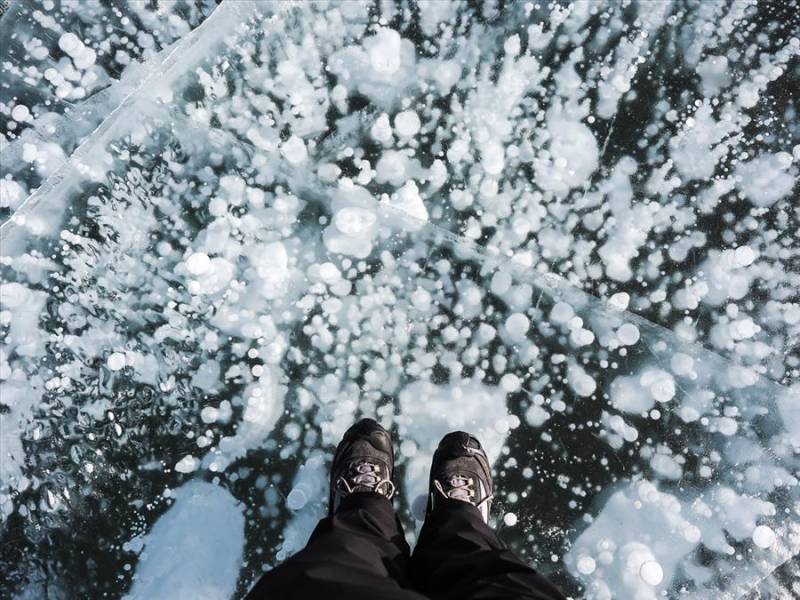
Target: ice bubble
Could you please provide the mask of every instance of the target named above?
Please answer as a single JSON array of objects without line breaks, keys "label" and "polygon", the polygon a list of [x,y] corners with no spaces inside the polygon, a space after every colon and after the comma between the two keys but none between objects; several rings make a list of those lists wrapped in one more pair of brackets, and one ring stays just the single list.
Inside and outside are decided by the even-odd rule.
[{"label": "ice bubble", "polygon": [[550,314],[550,320],[555,323],[567,323],[574,315],[574,311],[571,305],[563,302],[558,302],[553,307]]},{"label": "ice bubble", "polygon": [[110,370],[114,371],[118,371],[125,367],[126,362],[126,358],[124,354],[118,352],[114,352],[108,356],[107,361],[107,365]]},{"label": "ice bubble", "polygon": [[38,155],[38,149],[36,145],[31,143],[23,143],[23,152],[22,156],[24,161],[29,162],[33,162],[37,159]]},{"label": "ice bubble", "polygon": [[290,510],[296,511],[302,509],[307,504],[308,500],[305,490],[301,487],[297,486],[290,491],[287,497],[287,505]]},{"label": "ice bubble", "polygon": [[639,575],[644,582],[651,586],[657,586],[663,579],[663,570],[660,564],[654,560],[645,560],[642,564],[639,571]]},{"label": "ice bubble", "polygon": [[84,46],[72,57],[76,68],[81,69],[87,69],[96,63],[96,52],[91,48]]},{"label": "ice bubble", "polygon": [[190,274],[194,276],[205,274],[210,269],[211,263],[209,256],[205,253],[201,252],[197,252],[190,255],[186,262],[186,267]]},{"label": "ice bubble", "polygon": [[493,294],[497,295],[501,295],[507,292],[510,288],[512,284],[512,275],[506,271],[498,271],[493,276],[490,283],[490,289]]},{"label": "ice bubble", "polygon": [[744,82],[739,89],[738,100],[741,106],[745,108],[752,108],[758,103],[759,95],[758,87],[753,82]]},{"label": "ice bubble", "polygon": [[670,479],[677,480],[681,478],[683,473],[683,470],[681,466],[673,457],[663,454],[655,454],[650,461],[650,466],[654,471],[663,476]]},{"label": "ice bubble", "polygon": [[730,324],[730,330],[731,336],[735,339],[747,339],[751,338],[760,331],[760,327],[753,322],[750,317],[734,321]]},{"label": "ice bubble", "polygon": [[390,75],[398,71],[402,63],[401,52],[401,47],[402,39],[399,33],[393,29],[385,28],[380,28],[376,35],[370,39],[371,45],[368,52],[369,60],[371,66],[378,73],[384,75]]},{"label": "ice bubble", "polygon": [[585,370],[573,361],[568,365],[567,376],[568,382],[577,395],[584,397],[591,396],[596,390],[597,384],[593,378],[585,372]]},{"label": "ice bubble", "polygon": [[492,326],[486,323],[481,323],[478,328],[476,335],[476,342],[482,345],[487,343],[494,339],[496,335],[496,329]]},{"label": "ice bubble", "polygon": [[319,265],[319,269],[318,273],[321,280],[328,285],[335,283],[341,279],[341,274],[336,265],[330,262],[326,262]]},{"label": "ice bubble", "polygon": [[460,77],[462,68],[459,62],[455,60],[439,60],[437,63],[437,68],[433,74],[434,79],[442,94],[447,94]]},{"label": "ice bubble", "polygon": [[200,416],[202,421],[207,424],[214,423],[217,419],[220,411],[216,408],[211,406],[205,406],[201,411]]},{"label": "ice bubble", "polygon": [[742,246],[735,249],[734,261],[737,267],[743,267],[752,264],[755,259],[755,253],[750,246]]},{"label": "ice bubble", "polygon": [[245,196],[247,189],[246,183],[243,178],[237,175],[223,175],[220,179],[219,183],[220,193],[232,206],[239,206],[243,204],[245,200]]},{"label": "ice bubble", "polygon": [[670,363],[671,368],[675,374],[685,376],[692,376],[694,373],[694,359],[689,355],[682,353],[677,353],[672,356]]},{"label": "ice bubble", "polygon": [[567,120],[555,113],[552,118],[548,118],[548,129],[551,134],[549,159],[536,160],[534,164],[537,183],[545,190],[552,191],[559,195],[564,195],[572,188],[582,185],[596,169],[599,158],[599,149],[592,131],[583,123]]},{"label": "ice bubble", "polygon": [[426,290],[422,288],[418,288],[418,289],[411,293],[411,300],[414,307],[420,310],[427,310],[430,306],[432,299],[430,293]]},{"label": "ice bubble", "polygon": [[571,331],[570,335],[570,339],[573,344],[578,347],[585,346],[590,344],[594,341],[595,337],[593,332],[587,329],[580,328],[576,328]]},{"label": "ice bubble", "polygon": [[11,112],[11,115],[14,120],[18,122],[25,122],[29,118],[30,114],[29,110],[27,106],[20,104],[14,106]]},{"label": "ice bubble", "polygon": [[320,178],[324,181],[331,183],[337,180],[341,173],[341,169],[335,164],[331,163],[321,163],[317,169],[317,173]]},{"label": "ice bubble", "polygon": [[377,141],[384,143],[390,142],[392,138],[392,130],[388,115],[383,112],[373,124],[370,131],[371,136]]},{"label": "ice bubble", "polygon": [[501,377],[500,384],[503,390],[508,393],[512,393],[518,391],[521,387],[521,383],[520,378],[516,375],[512,373],[507,373]]},{"label": "ice bubble", "polygon": [[518,342],[526,339],[528,329],[530,324],[528,319],[523,313],[514,313],[508,317],[505,323],[505,326],[509,336],[512,340]]},{"label": "ice bubble", "polygon": [[295,135],[292,135],[288,140],[281,145],[281,154],[291,165],[296,166],[305,162],[308,157],[306,146],[302,139]]},{"label": "ice bubble", "polygon": [[227,260],[221,257],[216,257],[211,259],[208,271],[204,273],[202,278],[196,279],[189,282],[188,288],[190,292],[195,295],[217,293],[227,286],[235,273],[235,268],[233,264]]},{"label": "ice bubble", "polygon": [[649,390],[653,398],[660,402],[666,402],[672,399],[675,394],[675,386],[673,377],[668,373],[659,369],[652,369],[644,372],[640,378],[640,382],[642,386]]},{"label": "ice bubble", "polygon": [[217,198],[212,198],[209,202],[209,211],[212,216],[219,217],[224,216],[227,212],[228,208],[228,204],[225,199],[216,197]]},{"label": "ice bubble", "polygon": [[539,405],[532,404],[526,412],[525,417],[527,423],[532,427],[539,427],[545,423],[550,417],[550,413]]},{"label": "ice bubble", "polygon": [[608,301],[609,305],[614,309],[620,311],[626,310],[629,304],[630,298],[629,294],[624,292],[620,292],[611,296]]},{"label": "ice bubble", "polygon": [[793,161],[792,155],[788,152],[782,151],[783,152],[778,152],[775,156],[777,163],[781,165],[784,169],[788,169],[791,165]]},{"label": "ice bubble", "polygon": [[374,212],[364,208],[356,207],[344,207],[338,211],[334,217],[334,226],[342,233],[351,237],[358,237],[371,229],[376,222],[377,218]]},{"label": "ice bubble", "polygon": [[19,207],[25,199],[27,195],[27,190],[21,185],[15,181],[10,179],[0,179],[0,208],[8,208],[13,210]]},{"label": "ice bubble", "polygon": [[775,543],[776,535],[770,527],[763,525],[759,525],[754,530],[752,536],[753,542],[759,547],[764,549],[769,548]]},{"label": "ice bubble", "polygon": [[722,417],[717,420],[717,428],[719,432],[726,436],[731,436],[735,434],[738,429],[738,425],[735,420],[729,417]]},{"label": "ice bubble", "polygon": [[420,119],[416,112],[412,110],[407,110],[399,113],[395,116],[394,123],[395,130],[398,135],[403,138],[410,138],[417,134],[421,127]]},{"label": "ice bubble", "polygon": [[682,533],[684,538],[691,543],[698,543],[702,537],[702,533],[700,529],[696,526],[688,524],[684,529]]},{"label": "ice bubble", "polygon": [[595,571],[596,567],[596,562],[592,557],[584,555],[578,558],[576,566],[579,573],[583,575],[590,575]]},{"label": "ice bubble", "polygon": [[287,281],[290,275],[288,267],[288,255],[284,244],[280,242],[272,242],[264,246],[262,254],[258,260],[257,272],[261,281],[261,291],[267,299],[275,299],[281,297],[286,291]]},{"label": "ice bubble", "polygon": [[484,144],[481,148],[481,163],[486,173],[490,175],[497,175],[502,172],[504,165],[504,149],[502,145],[495,141],[491,141]]},{"label": "ice bubble", "polygon": [[746,197],[755,205],[761,207],[767,207],[790,194],[795,184],[795,179],[784,164],[777,154],[764,153],[749,161],[739,163],[735,170],[736,181],[739,188]]},{"label": "ice bubble", "polygon": [[394,150],[386,150],[377,163],[375,168],[376,172],[375,180],[379,183],[383,183],[387,182],[397,186],[402,185],[407,179],[407,175],[406,171],[408,163],[408,158],[403,154]]},{"label": "ice bubble", "polygon": [[59,48],[67,54],[73,56],[80,52],[84,45],[83,43],[74,33],[68,32],[61,35],[58,42]]},{"label": "ice bubble", "polygon": [[636,344],[640,338],[640,333],[637,327],[631,323],[624,323],[617,331],[617,337],[621,344],[628,346]]},{"label": "ice bubble", "polygon": [[191,455],[187,455],[182,458],[175,466],[175,471],[182,473],[190,473],[196,471],[200,464],[200,460],[196,458]]},{"label": "ice bubble", "polygon": [[510,527],[516,525],[518,521],[518,516],[514,513],[506,513],[504,516],[504,521],[505,525]]},{"label": "ice bubble", "polygon": [[729,84],[731,79],[731,73],[727,57],[723,55],[708,55],[706,59],[699,63],[697,67],[697,72],[701,79],[701,84],[702,90],[705,96],[710,97],[718,94],[721,89]]},{"label": "ice bubble", "polygon": [[519,54],[521,47],[520,39],[519,35],[516,34],[509,37],[504,43],[504,50],[507,54],[511,56],[515,56]]},{"label": "ice bubble", "polygon": [[428,221],[428,212],[420,195],[416,183],[412,181],[408,181],[392,198],[391,205],[396,207],[414,218],[424,221]]}]

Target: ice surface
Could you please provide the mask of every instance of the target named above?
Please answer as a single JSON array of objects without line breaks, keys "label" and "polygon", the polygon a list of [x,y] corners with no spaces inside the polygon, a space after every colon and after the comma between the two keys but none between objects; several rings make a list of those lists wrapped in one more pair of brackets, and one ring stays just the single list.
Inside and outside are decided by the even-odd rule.
[{"label": "ice surface", "polygon": [[302,548],[327,503],[327,462],[341,434],[359,415],[374,416],[397,434],[399,512],[413,543],[421,516],[430,454],[443,433],[460,427],[478,433],[493,459],[498,490],[494,521],[503,539],[576,598],[699,598],[790,597],[798,592],[800,430],[798,224],[797,16],[774,3],[414,3],[413,11],[392,3],[139,3],[113,8],[44,1],[12,4],[0,21],[3,55],[0,292],[0,584],[4,596],[241,597],[261,572]]},{"label": "ice surface", "polygon": [[158,520],[142,539],[125,543],[129,549],[137,548],[138,562],[135,581],[125,598],[129,600],[160,598],[224,600],[231,597],[235,589],[239,571],[241,567],[244,542],[244,521],[241,507],[231,495],[222,488],[202,481],[193,481],[184,485],[173,494],[174,503]]}]

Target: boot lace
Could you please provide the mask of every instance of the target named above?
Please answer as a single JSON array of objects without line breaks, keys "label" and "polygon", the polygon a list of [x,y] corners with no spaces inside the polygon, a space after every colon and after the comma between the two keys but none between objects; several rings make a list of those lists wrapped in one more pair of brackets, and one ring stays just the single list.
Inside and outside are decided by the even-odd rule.
[{"label": "boot lace", "polygon": [[454,499],[466,502],[478,507],[489,501],[494,497],[491,493],[479,501],[475,502],[476,492],[474,486],[475,482],[473,478],[460,475],[453,475],[447,483],[448,490],[439,480],[434,480],[434,486],[440,494],[446,498]]},{"label": "boot lace", "polygon": [[389,499],[392,498],[395,492],[395,486],[391,480],[382,476],[381,471],[381,467],[377,464],[366,461],[359,461],[350,467],[348,475],[339,477],[336,482],[336,489],[343,494],[347,495],[357,491],[364,491],[356,488],[366,488],[366,491],[371,491],[382,495]]}]

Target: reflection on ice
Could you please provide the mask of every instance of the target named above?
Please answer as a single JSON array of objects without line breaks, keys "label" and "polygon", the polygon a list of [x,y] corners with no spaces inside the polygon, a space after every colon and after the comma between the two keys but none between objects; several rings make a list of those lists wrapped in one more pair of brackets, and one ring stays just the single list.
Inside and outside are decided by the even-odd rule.
[{"label": "reflection on ice", "polygon": [[[0,370],[2,569],[10,590],[36,594],[44,585],[76,596],[100,590],[151,598],[175,542],[194,548],[197,569],[171,569],[170,589],[223,597],[242,594],[262,569],[298,551],[326,506],[327,455],[356,416],[372,415],[397,433],[401,515],[415,536],[431,450],[445,431],[461,427],[478,433],[495,462],[498,495],[494,517],[502,537],[573,594],[593,598],[738,597],[761,585],[790,591],[791,581],[762,582],[800,550],[797,477],[800,446],[800,393],[794,344],[800,320],[791,261],[797,247],[793,193],[798,152],[786,132],[772,135],[766,104],[780,108],[793,129],[797,118],[770,82],[793,81],[799,44],[767,9],[736,2],[729,15],[709,2],[679,12],[675,5],[515,4],[504,10],[423,1],[411,14],[395,5],[226,3],[175,26],[175,35],[110,84],[92,119],[75,117],[70,138],[48,137],[42,104],[14,102],[3,114],[27,128],[4,148]],[[94,33],[57,35],[62,77],[110,60]],[[198,512],[222,532],[230,560],[210,580],[203,559],[211,541],[185,537]]]}]

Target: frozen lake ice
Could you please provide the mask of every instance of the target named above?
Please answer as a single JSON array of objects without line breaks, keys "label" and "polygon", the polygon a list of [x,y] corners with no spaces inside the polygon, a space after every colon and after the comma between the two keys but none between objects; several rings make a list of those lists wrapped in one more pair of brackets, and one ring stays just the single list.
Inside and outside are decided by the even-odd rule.
[{"label": "frozen lake ice", "polygon": [[498,492],[493,519],[501,538],[575,598],[791,598],[800,594],[800,306],[798,166],[800,159],[800,21],[789,3],[733,2],[211,2],[117,3],[13,0],[0,18],[0,164],[0,593],[4,597],[241,598],[260,573],[300,549],[327,506],[327,461],[344,430],[359,416],[373,416],[397,435],[399,509],[412,545],[420,523],[430,456],[441,435],[454,428],[476,432],[493,458]]}]

